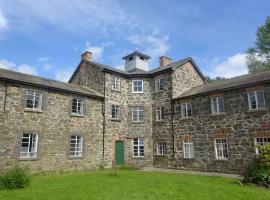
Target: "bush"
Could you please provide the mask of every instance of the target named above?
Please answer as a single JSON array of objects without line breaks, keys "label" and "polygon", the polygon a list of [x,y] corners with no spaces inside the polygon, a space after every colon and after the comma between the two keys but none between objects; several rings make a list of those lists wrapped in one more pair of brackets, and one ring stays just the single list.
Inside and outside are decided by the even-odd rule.
[{"label": "bush", "polygon": [[11,189],[23,188],[30,184],[31,179],[29,167],[22,167],[16,164],[16,165],[11,168],[3,174],[3,175],[0,179],[0,185],[4,188],[12,190]]},{"label": "bush", "polygon": [[252,180],[252,182],[257,183],[260,181],[267,181],[268,179],[268,177],[269,175],[267,170],[263,168],[257,167],[255,168],[251,171],[250,177]]}]

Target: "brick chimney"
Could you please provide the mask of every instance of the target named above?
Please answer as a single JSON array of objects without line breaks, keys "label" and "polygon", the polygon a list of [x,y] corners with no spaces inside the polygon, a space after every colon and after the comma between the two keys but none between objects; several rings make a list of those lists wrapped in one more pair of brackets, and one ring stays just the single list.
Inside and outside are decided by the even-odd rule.
[{"label": "brick chimney", "polygon": [[160,67],[164,67],[172,62],[172,59],[169,58],[165,56],[162,56],[158,59],[160,59]]},{"label": "brick chimney", "polygon": [[92,54],[93,56],[92,52],[86,51],[85,52],[81,54],[81,60],[85,60],[90,61],[92,60]]}]

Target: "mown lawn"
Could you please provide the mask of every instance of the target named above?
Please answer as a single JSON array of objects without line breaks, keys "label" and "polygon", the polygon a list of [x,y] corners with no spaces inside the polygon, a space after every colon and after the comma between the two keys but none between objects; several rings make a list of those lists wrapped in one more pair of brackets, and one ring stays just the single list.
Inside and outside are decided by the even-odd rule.
[{"label": "mown lawn", "polygon": [[146,172],[127,170],[119,170],[116,176],[111,176],[110,171],[104,170],[99,171],[81,172],[58,174],[38,175],[34,176],[31,185],[25,189],[13,190],[12,191],[0,189],[0,200],[14,200],[18,199],[25,200],[89,200],[138,200],[145,200],[149,199],[158,200],[179,200],[183,199],[192,200],[206,200],[213,199],[218,200],[222,199],[231,200],[235,199],[252,200],[270,200],[270,189],[260,188],[253,186],[243,186],[239,185],[239,180],[219,177],[209,177],[181,174],[150,172]]}]

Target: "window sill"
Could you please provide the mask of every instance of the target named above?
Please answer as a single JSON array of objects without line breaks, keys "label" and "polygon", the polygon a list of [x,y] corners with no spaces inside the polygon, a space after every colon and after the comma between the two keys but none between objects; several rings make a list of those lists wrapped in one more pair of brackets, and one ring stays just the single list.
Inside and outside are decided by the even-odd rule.
[{"label": "window sill", "polygon": [[70,115],[70,116],[75,117],[79,117],[83,118],[85,116],[81,114],[77,114],[73,113],[71,114]]},{"label": "window sill", "polygon": [[215,161],[229,161],[229,159],[227,158],[215,158]]},{"label": "window sill", "polygon": [[24,111],[26,112],[30,112],[43,113],[43,110],[39,109],[27,108],[25,108]]},{"label": "window sill", "polygon": [[194,120],[194,117],[188,117],[184,118],[181,118],[180,121],[185,121]]},{"label": "window sill", "polygon": [[134,159],[139,159],[137,160],[141,159],[145,159],[145,156],[140,156],[142,157],[131,157]]},{"label": "window sill", "polygon": [[143,94],[145,92],[134,92],[134,91],[131,93],[136,94]]},{"label": "window sill", "polygon": [[266,108],[261,108],[257,109],[250,109],[247,111],[248,113],[261,112],[267,112],[268,109]]},{"label": "window sill", "polygon": [[164,118],[163,120],[157,120],[154,122],[159,123],[164,123],[165,122]]},{"label": "window sill", "polygon": [[213,113],[209,116],[213,117],[224,116],[227,114],[224,112],[220,112],[222,113]]},{"label": "window sill", "polygon": [[111,121],[116,122],[121,122],[121,119],[119,119],[111,118]]},{"label": "window sill", "polygon": [[38,157],[29,158],[31,157],[27,158],[21,158],[21,157],[17,159],[20,161],[35,161],[39,159]]},{"label": "window sill", "polygon": [[82,159],[85,157],[81,156],[69,156],[70,161],[71,160]]},{"label": "window sill", "polygon": [[112,92],[116,92],[121,93],[121,92],[120,88],[119,90],[115,89],[111,89]]},{"label": "window sill", "polygon": [[139,122],[136,122],[132,121],[132,124],[143,124],[144,122],[143,121]]}]

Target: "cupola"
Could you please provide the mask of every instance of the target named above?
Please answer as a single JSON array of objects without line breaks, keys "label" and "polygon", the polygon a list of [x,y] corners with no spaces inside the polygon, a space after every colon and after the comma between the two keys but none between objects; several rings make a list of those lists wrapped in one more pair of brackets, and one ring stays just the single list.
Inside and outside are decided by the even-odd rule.
[{"label": "cupola", "polygon": [[134,51],[134,52],[122,58],[125,60],[125,71],[130,71],[136,69],[136,68],[139,69],[146,71],[150,70],[149,69],[149,60],[151,57],[140,52],[136,51]]}]

